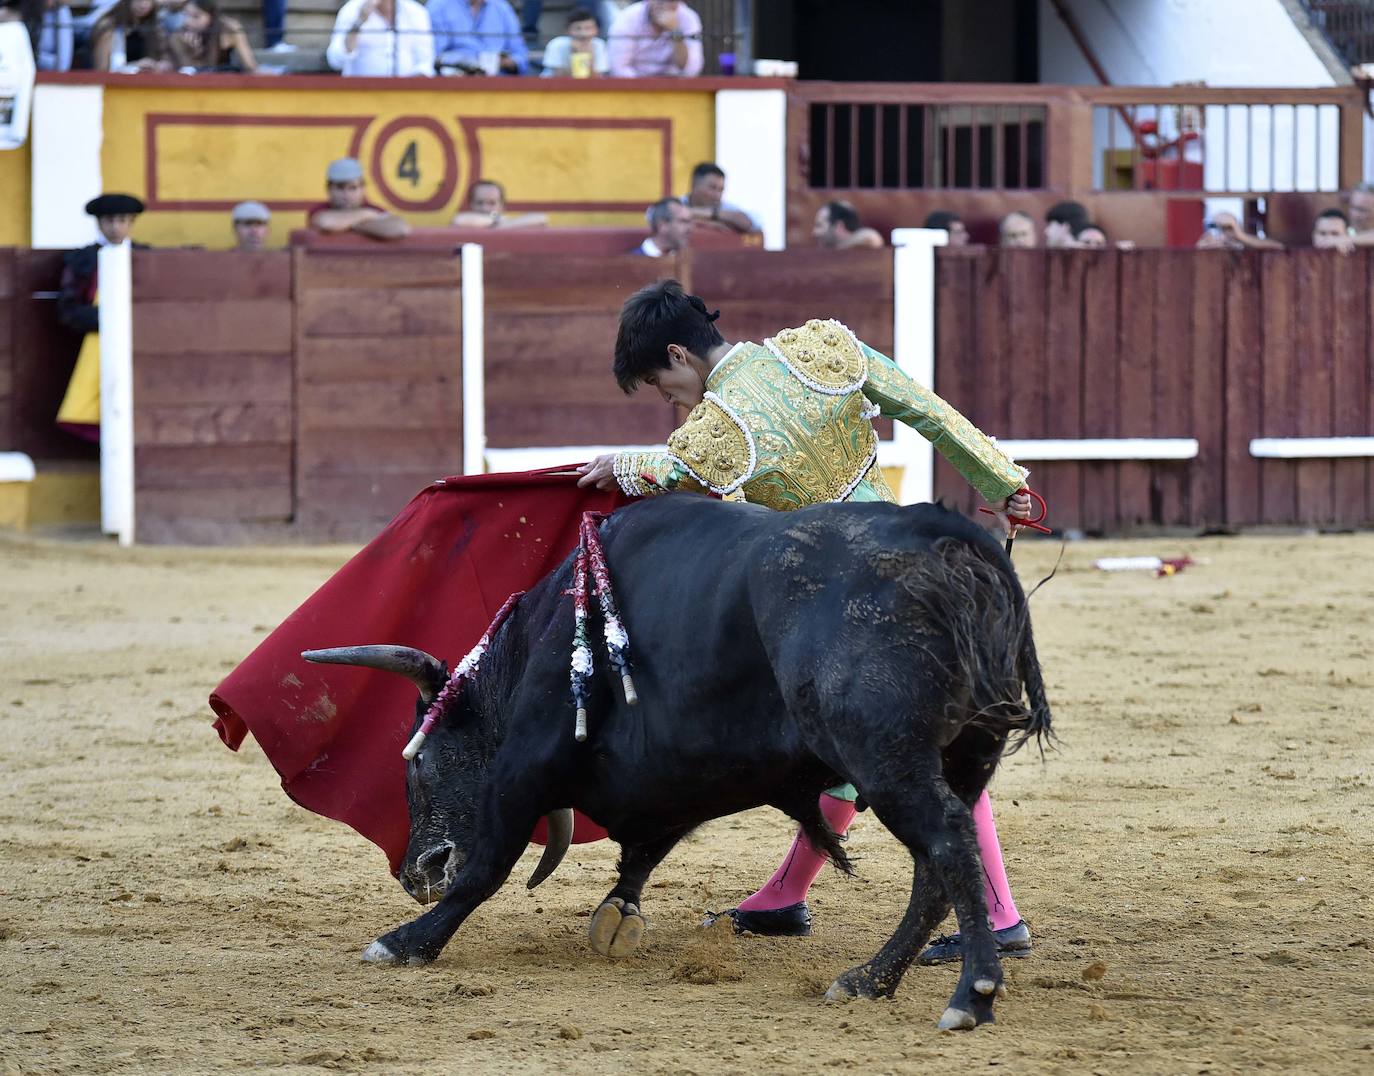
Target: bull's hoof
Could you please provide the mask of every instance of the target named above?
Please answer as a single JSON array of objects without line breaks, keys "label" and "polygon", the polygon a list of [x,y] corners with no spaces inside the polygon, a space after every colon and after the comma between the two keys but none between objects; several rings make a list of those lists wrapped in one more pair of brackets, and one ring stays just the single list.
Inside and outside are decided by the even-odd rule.
[{"label": "bull's hoof", "polygon": [[895,990],[876,981],[867,966],[861,966],[842,973],[832,984],[825,994],[825,1001],[833,1003],[843,1003],[856,999],[874,1000],[891,997]]},{"label": "bull's hoof", "polygon": [[398,964],[402,961],[385,945],[380,941],[374,941],[363,951],[362,958],[363,962],[386,964]]},{"label": "bull's hoof", "polygon": [[951,1006],[946,1009],[939,1021],[938,1028],[943,1031],[972,1030],[978,1026],[978,1020],[972,1012],[956,1008]]},{"label": "bull's hoof", "polygon": [[399,929],[370,944],[361,956],[364,962],[395,965],[422,966],[433,962],[434,957],[424,955],[411,949],[405,942]]},{"label": "bull's hoof", "polygon": [[598,955],[614,960],[622,959],[634,951],[642,940],[646,925],[635,904],[626,904],[619,898],[611,898],[600,906],[593,915],[589,928],[591,946]]}]

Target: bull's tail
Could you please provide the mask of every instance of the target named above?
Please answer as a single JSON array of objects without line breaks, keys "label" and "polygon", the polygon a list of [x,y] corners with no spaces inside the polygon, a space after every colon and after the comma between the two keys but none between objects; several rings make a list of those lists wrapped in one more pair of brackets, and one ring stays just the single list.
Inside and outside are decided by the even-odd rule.
[{"label": "bull's tail", "polygon": [[1036,654],[1026,599],[1014,574],[996,552],[951,536],[937,539],[930,554],[918,558],[902,576],[903,587],[914,602],[923,629],[948,641],[950,686],[967,691],[971,721],[1011,735],[1011,751],[1017,750],[1034,736],[1042,752],[1047,740],[1052,740],[1051,715]]}]

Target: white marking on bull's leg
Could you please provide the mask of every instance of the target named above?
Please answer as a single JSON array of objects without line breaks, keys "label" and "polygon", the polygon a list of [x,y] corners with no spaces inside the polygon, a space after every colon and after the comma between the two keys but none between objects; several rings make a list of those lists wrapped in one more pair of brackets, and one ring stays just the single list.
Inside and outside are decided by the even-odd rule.
[{"label": "white marking on bull's leg", "polygon": [[397,956],[386,946],[380,941],[375,941],[364,950],[361,959],[365,962],[395,964],[400,962]]},{"label": "white marking on bull's leg", "polygon": [[938,1026],[939,1030],[968,1030],[973,1029],[978,1025],[973,1013],[958,1009],[951,1006],[946,1009],[939,1022]]},{"label": "white marking on bull's leg", "polygon": [[997,988],[997,984],[992,979],[986,978],[980,978],[974,982],[974,988],[979,994],[986,995],[993,994]]}]

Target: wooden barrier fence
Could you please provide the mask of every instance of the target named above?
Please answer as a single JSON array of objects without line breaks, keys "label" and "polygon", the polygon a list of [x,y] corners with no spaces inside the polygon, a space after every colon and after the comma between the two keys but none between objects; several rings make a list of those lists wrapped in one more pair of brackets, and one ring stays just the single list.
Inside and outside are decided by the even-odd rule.
[{"label": "wooden barrier fence", "polygon": [[[1250,455],[1251,438],[1369,436],[1374,430],[1370,257],[1309,250],[1272,254],[1156,250],[1125,252],[942,251],[937,261],[937,390],[983,428],[1006,438],[1193,437],[1200,443],[1196,460],[1032,463],[1032,484],[1047,496],[1057,526],[1116,533],[1144,526],[1230,528],[1264,524],[1347,526],[1374,523],[1370,462],[1365,459],[1259,460]],[[936,493],[968,506],[967,488],[942,464],[937,470]]]},{"label": "wooden barrier fence", "polygon": [[[1371,328],[1374,258],[1317,251],[1271,254],[1153,250],[1118,252],[941,250],[936,261],[936,390],[983,428],[1004,439],[1196,438],[1199,455],[1190,461],[1028,462],[1058,526],[1105,534],[1161,527],[1200,529],[1258,525],[1363,526],[1374,522],[1374,467],[1368,459],[1260,459],[1251,454],[1252,438],[1374,436],[1374,333]],[[359,540],[369,537],[425,483],[463,469],[461,259],[452,251],[137,252],[133,258],[136,533],[144,541]],[[694,251],[673,259],[490,252],[485,259],[485,413],[489,448],[660,443],[679,418],[650,391],[625,400],[609,375],[616,311],[632,289],[670,273],[721,310],[726,339],[757,338],[813,316],[836,316],[879,350],[892,351],[895,296],[891,251],[822,252],[804,249],[786,252]],[[34,451],[66,374],[29,396],[18,388],[36,365],[12,327],[36,316],[14,273],[29,252],[0,253],[0,378],[0,447]],[[974,498],[948,465],[936,460],[935,492],[968,510]]]}]

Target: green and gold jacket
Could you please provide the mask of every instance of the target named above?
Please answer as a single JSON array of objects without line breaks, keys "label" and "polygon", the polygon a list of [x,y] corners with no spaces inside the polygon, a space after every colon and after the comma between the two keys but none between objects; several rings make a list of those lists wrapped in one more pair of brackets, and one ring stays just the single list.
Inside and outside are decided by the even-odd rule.
[{"label": "green and gold jacket", "polygon": [[669,438],[666,453],[627,452],[616,455],[615,474],[623,490],[632,497],[673,490],[707,491],[784,511],[831,501],[896,501],[877,463],[877,436],[870,420],[879,415],[903,422],[922,434],[988,502],[999,502],[1024,485],[1027,471],[1013,462],[959,412],[904,374],[889,358],[863,344],[840,322],[812,320],[802,327],[785,330],[760,344],[738,343],[709,374],[704,399]]}]

